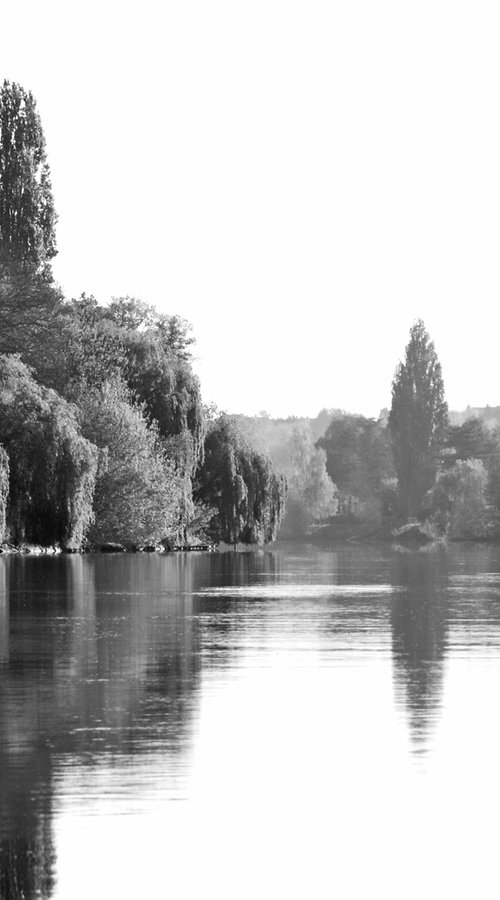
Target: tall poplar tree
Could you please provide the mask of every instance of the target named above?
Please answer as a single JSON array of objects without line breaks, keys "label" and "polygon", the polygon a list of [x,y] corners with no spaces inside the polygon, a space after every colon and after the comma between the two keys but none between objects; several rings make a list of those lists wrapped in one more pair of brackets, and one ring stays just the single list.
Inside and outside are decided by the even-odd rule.
[{"label": "tall poplar tree", "polygon": [[434,484],[442,452],[446,439],[448,424],[448,410],[444,395],[444,387],[441,367],[433,344],[422,321],[418,320],[410,330],[410,339],[406,349],[405,360],[398,365],[392,385],[392,405],[389,417],[389,426],[395,465],[402,505],[409,517],[421,517],[424,495]]},{"label": "tall poplar tree", "polygon": [[33,95],[18,84],[4,81],[0,89],[0,353],[21,353],[26,361],[33,363],[41,338],[50,333],[54,313],[60,308],[61,296],[52,281],[50,262],[56,253],[55,230],[56,217],[53,200],[49,168],[46,156],[43,130]]},{"label": "tall poplar tree", "polygon": [[30,264],[38,268],[49,262],[56,254],[55,231],[55,216],[49,168],[45,150],[45,140],[40,118],[33,95],[18,84],[5,80],[0,90],[0,257],[3,263]]}]

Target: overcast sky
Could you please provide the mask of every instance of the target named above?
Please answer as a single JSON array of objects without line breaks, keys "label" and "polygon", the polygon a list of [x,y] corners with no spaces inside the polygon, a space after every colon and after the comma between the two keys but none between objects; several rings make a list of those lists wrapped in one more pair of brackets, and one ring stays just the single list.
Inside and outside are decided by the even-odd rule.
[{"label": "overcast sky", "polygon": [[2,8],[2,75],[34,92],[43,123],[59,221],[55,275],[69,297],[91,292],[104,302],[112,296],[134,295],[191,320],[197,339],[197,363],[204,398],[231,412],[314,415],[325,405],[373,415],[390,403],[390,383],[413,321],[421,316],[436,344],[451,408],[500,403],[499,305],[500,291],[500,7],[495,2],[336,0],[179,0],[175,2],[17,2]]}]

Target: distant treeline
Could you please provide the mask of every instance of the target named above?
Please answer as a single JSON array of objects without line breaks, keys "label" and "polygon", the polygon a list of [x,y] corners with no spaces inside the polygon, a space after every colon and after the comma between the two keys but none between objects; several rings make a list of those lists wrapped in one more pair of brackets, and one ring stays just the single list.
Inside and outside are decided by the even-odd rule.
[{"label": "distant treeline", "polygon": [[286,474],[289,488],[286,511],[280,534],[284,536],[301,536],[328,522],[350,526],[365,524],[369,533],[390,534],[393,529],[411,520],[424,522],[430,535],[469,540],[500,538],[500,418],[496,407],[468,409],[462,413],[448,413],[441,370],[434,346],[422,322],[418,320],[412,328],[404,359],[398,366],[393,381],[391,410],[382,410],[378,420],[336,409],[324,410],[314,419],[272,419],[265,414],[254,417],[238,417],[238,424],[257,448],[267,448],[274,464]]},{"label": "distant treeline", "polygon": [[276,536],[283,511],[286,488],[284,479],[275,472],[268,459],[251,448],[230,417],[208,411],[203,406],[199,384],[191,365],[192,329],[182,318],[158,312],[153,306],[131,297],[117,298],[105,306],[89,295],[67,300],[52,279],[51,262],[56,253],[55,213],[42,127],[34,99],[21,86],[5,81],[0,92],[0,541],[57,544],[70,550],[111,541],[127,545],[206,538],[231,542],[268,542]]}]

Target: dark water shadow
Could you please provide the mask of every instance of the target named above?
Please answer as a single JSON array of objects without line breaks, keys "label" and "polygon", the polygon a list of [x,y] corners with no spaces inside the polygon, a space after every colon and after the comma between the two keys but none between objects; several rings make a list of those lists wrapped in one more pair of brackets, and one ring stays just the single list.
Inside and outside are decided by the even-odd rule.
[{"label": "dark water shadow", "polygon": [[106,766],[123,765],[123,760],[158,750],[171,758],[181,758],[190,740],[200,676],[201,658],[196,618],[192,614],[192,590],[206,577],[204,560],[190,561],[182,556],[102,559],[98,557],[30,558],[0,559],[0,877],[1,900],[32,900],[52,897],[56,878],[56,859],[53,825],[57,780],[64,773],[106,760]]},{"label": "dark water shadow", "polygon": [[401,553],[395,554],[391,568],[392,583],[397,588],[392,597],[390,614],[393,666],[393,680],[396,706],[406,714],[413,751],[416,755],[424,755],[428,750],[433,733],[441,714],[449,622],[449,602],[446,590],[448,570],[448,561],[446,553]]}]

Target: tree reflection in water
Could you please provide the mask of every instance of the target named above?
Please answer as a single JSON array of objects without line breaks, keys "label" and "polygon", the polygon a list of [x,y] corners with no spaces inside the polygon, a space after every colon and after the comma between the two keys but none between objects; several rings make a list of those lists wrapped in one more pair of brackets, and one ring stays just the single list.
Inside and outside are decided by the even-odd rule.
[{"label": "tree reflection in water", "polygon": [[406,710],[413,747],[417,754],[425,753],[441,710],[445,661],[449,621],[449,613],[446,589],[447,567],[446,554],[438,551],[434,553],[404,552],[395,554],[391,574],[393,585],[399,589],[394,592],[391,604],[391,618],[393,665],[393,678],[397,705]]},{"label": "tree reflection in water", "polygon": [[[24,567],[8,559],[0,561],[1,595],[0,600],[2,633],[0,663],[0,895],[3,900],[27,900],[51,897],[55,882],[55,849],[52,822],[52,758],[48,739],[56,721],[49,715],[43,716],[53,681],[54,635],[46,626],[43,613],[36,605],[36,582],[28,578],[25,592],[20,593],[24,580]],[[39,638],[34,646],[22,622],[27,611],[39,632]],[[56,577],[53,596],[58,604],[59,583]],[[63,576],[61,586],[64,595],[65,581]]]},{"label": "tree reflection in water", "polygon": [[149,753],[153,745],[170,755],[179,755],[188,742],[201,668],[196,619],[192,615],[193,576],[202,560],[188,563],[182,554],[167,558],[106,558],[73,556],[57,559],[0,558],[0,774],[0,896],[4,900],[28,900],[53,896],[56,866],[53,832],[54,780],[96,765],[119,766],[123,757]]}]

